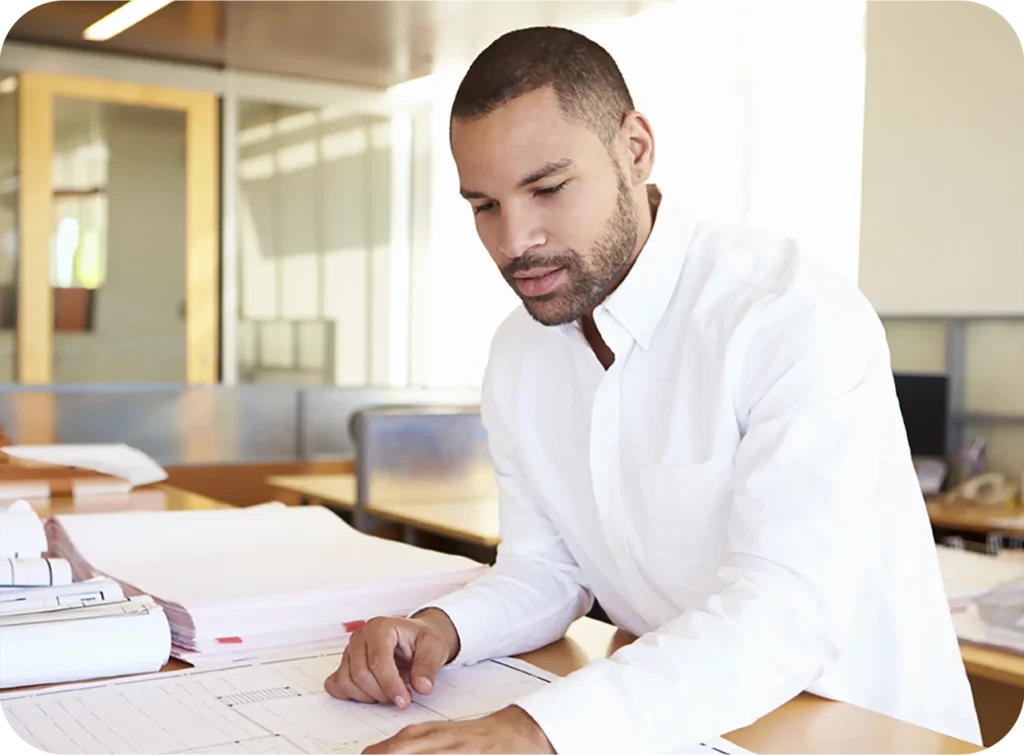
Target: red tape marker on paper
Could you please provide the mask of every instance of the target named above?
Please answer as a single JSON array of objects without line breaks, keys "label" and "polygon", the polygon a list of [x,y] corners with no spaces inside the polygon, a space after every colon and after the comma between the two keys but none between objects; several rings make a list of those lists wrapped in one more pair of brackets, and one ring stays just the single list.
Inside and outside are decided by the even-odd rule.
[{"label": "red tape marker on paper", "polygon": [[350,633],[354,632],[363,627],[367,623],[363,620],[356,620],[354,621],[344,622],[343,626],[346,632]]},{"label": "red tape marker on paper", "polygon": [[219,644],[242,644],[243,642],[241,637],[233,636],[235,637],[225,637],[217,638],[216,641]]}]

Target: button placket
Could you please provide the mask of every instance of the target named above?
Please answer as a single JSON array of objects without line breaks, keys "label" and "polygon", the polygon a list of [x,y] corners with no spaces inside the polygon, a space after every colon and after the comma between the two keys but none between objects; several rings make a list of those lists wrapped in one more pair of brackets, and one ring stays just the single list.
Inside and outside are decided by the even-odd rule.
[{"label": "button placket", "polygon": [[[600,310],[595,316],[595,322],[602,337],[615,354],[615,361],[603,377],[595,394],[591,415],[590,460],[592,485],[599,518],[606,537],[613,546],[610,550],[611,557],[628,590],[646,594],[649,589],[631,554],[622,506],[613,505],[613,498],[617,495],[621,496],[621,391],[623,370],[634,345],[632,338],[622,327]],[[649,618],[645,611],[642,615],[646,622]]]}]

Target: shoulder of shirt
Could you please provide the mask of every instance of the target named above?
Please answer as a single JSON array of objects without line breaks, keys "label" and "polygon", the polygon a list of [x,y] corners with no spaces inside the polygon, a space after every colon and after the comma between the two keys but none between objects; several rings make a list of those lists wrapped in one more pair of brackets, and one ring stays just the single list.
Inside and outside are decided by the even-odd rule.
[{"label": "shoulder of shirt", "polygon": [[773,231],[703,221],[697,223],[688,254],[707,273],[726,283],[723,293],[742,307],[753,305],[759,310],[783,308],[790,313],[836,312],[838,308],[874,313],[873,309],[857,286],[836,271],[804,252],[793,238]]}]

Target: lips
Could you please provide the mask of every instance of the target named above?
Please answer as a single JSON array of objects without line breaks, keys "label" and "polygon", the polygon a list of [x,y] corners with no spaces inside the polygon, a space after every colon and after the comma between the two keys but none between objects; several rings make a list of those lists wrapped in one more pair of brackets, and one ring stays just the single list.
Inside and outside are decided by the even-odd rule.
[{"label": "lips", "polygon": [[525,297],[535,297],[547,294],[554,290],[561,282],[565,276],[565,268],[560,267],[546,270],[533,270],[517,273],[514,277],[516,289]]}]

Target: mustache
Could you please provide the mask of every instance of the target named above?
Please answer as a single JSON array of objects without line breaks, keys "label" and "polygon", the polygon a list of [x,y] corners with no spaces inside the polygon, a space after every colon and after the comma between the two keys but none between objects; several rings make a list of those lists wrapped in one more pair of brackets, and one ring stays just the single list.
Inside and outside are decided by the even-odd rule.
[{"label": "mustache", "polygon": [[541,268],[556,268],[561,267],[572,268],[578,266],[578,257],[574,252],[564,254],[550,255],[525,255],[514,260],[500,269],[505,280],[512,281],[514,274]]}]

